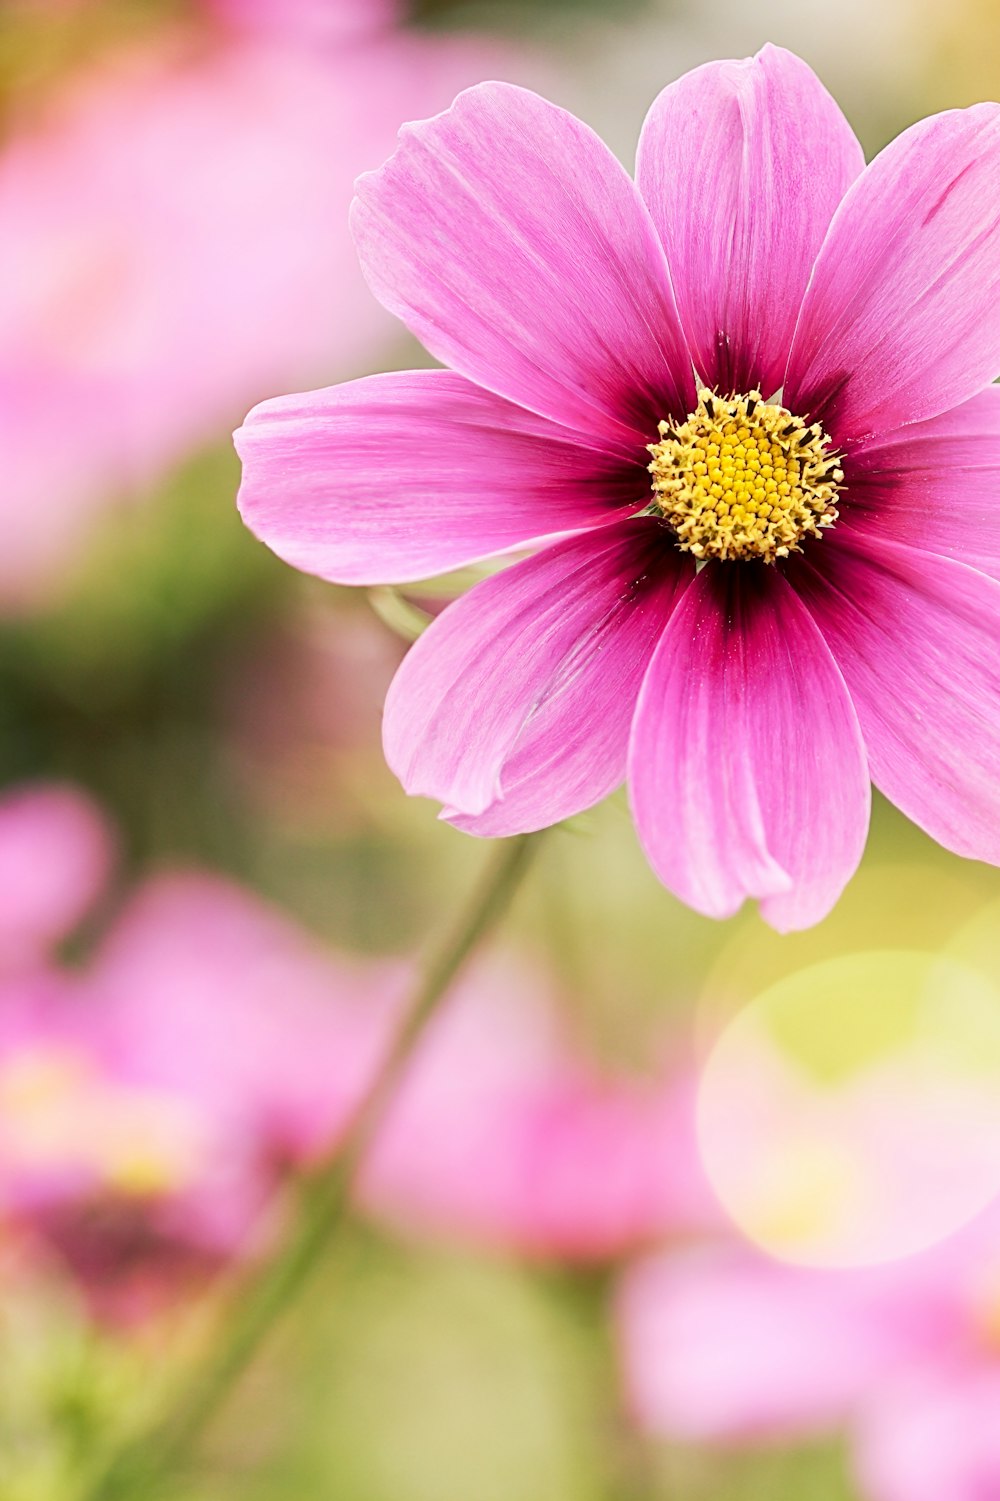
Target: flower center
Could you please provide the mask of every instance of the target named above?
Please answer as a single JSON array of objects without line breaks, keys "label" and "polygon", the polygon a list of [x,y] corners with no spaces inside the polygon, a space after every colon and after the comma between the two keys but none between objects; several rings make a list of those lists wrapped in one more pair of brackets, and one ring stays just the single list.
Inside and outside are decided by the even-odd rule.
[{"label": "flower center", "polygon": [[655,505],[676,532],[679,547],[701,560],[762,560],[769,564],[798,550],[805,535],[819,536],[838,519],[835,501],[844,477],[837,455],[819,424],[808,426],[782,406],[764,402],[757,390],[742,396],[724,397],[702,388],[697,407],[682,424],[659,423],[660,442],[649,445]]}]

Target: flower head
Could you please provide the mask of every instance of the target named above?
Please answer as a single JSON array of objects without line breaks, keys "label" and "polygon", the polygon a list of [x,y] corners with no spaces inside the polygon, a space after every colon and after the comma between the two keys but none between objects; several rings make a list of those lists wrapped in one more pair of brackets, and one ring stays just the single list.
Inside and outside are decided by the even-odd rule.
[{"label": "flower head", "polygon": [[408,791],[439,799],[447,819],[475,835],[507,835],[539,828],[590,807],[627,778],[638,835],[663,883],[702,913],[724,918],[753,896],[776,928],[807,927],[828,912],[858,863],[866,836],[871,782],[949,850],[1000,863],[1000,529],[994,495],[1000,464],[1000,401],[989,385],[1000,369],[1000,106],[983,105],[930,118],[907,130],[869,165],[843,115],[805,63],[771,46],[751,60],[708,64],[667,87],[653,105],[640,140],[635,182],[584,124],[532,93],[493,82],[465,92],[443,116],[404,129],[394,157],[359,182],[352,224],[369,286],[450,369],[387,375],[259,405],[236,436],[245,467],[240,506],[249,525],[291,564],[344,584],[399,583],[521,548],[533,554],[479,584],[437,619],[404,660],[385,704],[385,754]]}]

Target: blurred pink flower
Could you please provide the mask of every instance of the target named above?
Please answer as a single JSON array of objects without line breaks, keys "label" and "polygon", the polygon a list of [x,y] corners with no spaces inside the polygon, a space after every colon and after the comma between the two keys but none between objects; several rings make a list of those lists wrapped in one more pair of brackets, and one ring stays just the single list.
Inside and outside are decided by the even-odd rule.
[{"label": "blurred pink flower", "polygon": [[[621,1254],[672,1230],[716,1222],[714,1203],[697,1168],[691,1092],[666,1069],[645,1084],[601,1073],[570,1041],[555,987],[531,969],[480,966],[459,986],[410,1065],[367,1164],[360,1195],[369,1211],[403,1229],[483,1240],[528,1253],[595,1260]],[[186,876],[148,882],[119,920],[93,970],[92,981],[133,1081],[189,1102],[218,1135],[220,1162],[227,1143],[244,1142],[272,1167],[306,1162],[329,1148],[355,1105],[388,1040],[409,975],[402,966],[353,966],[327,952],[246,895],[213,878]],[[194,1198],[177,1198],[170,1219],[203,1225],[233,1212],[232,1198],[199,1185]],[[233,1242],[246,1232],[237,1212]]]},{"label": "blurred pink flower", "polygon": [[184,1104],[202,1132],[203,1148],[197,1176],[164,1204],[159,1223],[179,1235],[194,1233],[208,1244],[236,1250],[278,1178],[290,1165],[302,1165],[330,1146],[360,1097],[387,1040],[403,978],[400,967],[366,964],[330,951],[247,892],[220,878],[193,873],[153,877],[137,889],[91,965],[87,986],[114,1039],[119,1070],[132,1084]]},{"label": "blurred pink flower", "polygon": [[1000,1492],[1000,1444],[997,1414],[1000,1397],[1000,1215],[995,1210],[940,1247],[907,1260],[862,1271],[808,1271],[779,1264],[740,1247],[712,1247],[646,1261],[629,1272],[618,1299],[620,1340],[632,1410],[643,1427],[672,1439],[709,1443],[783,1441],[848,1424],[856,1482],[869,1501],[981,1501]]},{"label": "blurred pink flower", "polygon": [[[0,610],[27,606],[53,588],[74,564],[95,517],[121,495],[155,482],[168,467],[229,430],[247,404],[267,391],[359,367],[392,333],[392,322],[366,294],[350,241],[347,216],[355,176],[390,150],[399,113],[439,108],[484,67],[483,46],[374,24],[385,9],[359,5],[282,7],[236,0],[225,8],[246,24],[201,35],[167,32],[144,50],[112,55],[54,97],[41,119],[14,130],[0,154],[0,433],[5,479],[0,505]],[[322,11],[351,25],[317,46],[305,22]]]},{"label": "blurred pink flower", "polygon": [[694,1133],[693,1076],[671,1058],[644,1081],[602,1068],[571,1038],[564,1001],[539,975],[501,968],[477,972],[452,998],[402,1084],[363,1178],[362,1193],[366,1205],[399,1226],[483,1242],[531,1255],[592,1262],[617,1257],[667,1235],[717,1224],[720,1215],[700,1169]]},{"label": "blurred pink flower", "polygon": [[[98,1306],[120,1317],[140,1313],[186,1279],[251,1248],[262,1210],[287,1174],[329,1150],[356,1106],[388,1042],[411,978],[409,966],[337,955],[232,881],[200,873],[161,873],[137,884],[83,967],[60,966],[44,948],[95,894],[106,865],[88,867],[75,905],[56,902],[88,818],[106,839],[99,816],[80,795],[40,787],[30,794],[44,813],[19,830],[18,861],[35,893],[10,949],[34,961],[0,983],[0,1214],[41,1234],[76,1271]],[[620,1256],[666,1234],[715,1223],[716,1211],[697,1164],[691,1090],[684,1070],[669,1059],[645,1082],[600,1068],[573,1039],[560,989],[537,967],[481,964],[460,984],[412,1062],[364,1171],[359,1200],[370,1214],[414,1233],[459,1236],[533,1255],[599,1260]],[[50,871],[53,900],[42,900]]]},{"label": "blurred pink flower", "polygon": [[292,565],[345,584],[401,583],[530,545],[542,551],[484,580],[434,622],[406,657],[386,700],[385,756],[408,792],[436,798],[459,828],[490,837],[537,829],[589,808],[628,778],[636,826],[653,867],[671,891],[707,916],[728,917],[750,896],[778,930],[806,927],[826,915],[855,869],[866,839],[871,775],[882,791],[946,848],[1000,864],[1000,675],[1000,536],[991,499],[1000,465],[1000,400],[988,384],[1000,370],[1000,108],[988,104],[923,120],[869,164],[840,110],[804,62],[770,45],[752,60],[706,64],[668,86],[653,105],[640,139],[636,182],[583,123],[529,91],[489,82],[462,94],[446,114],[404,128],[396,154],[359,184],[351,222],[373,293],[452,369],[389,374],[261,404],[236,436],[245,469],[239,504],[250,527]]}]

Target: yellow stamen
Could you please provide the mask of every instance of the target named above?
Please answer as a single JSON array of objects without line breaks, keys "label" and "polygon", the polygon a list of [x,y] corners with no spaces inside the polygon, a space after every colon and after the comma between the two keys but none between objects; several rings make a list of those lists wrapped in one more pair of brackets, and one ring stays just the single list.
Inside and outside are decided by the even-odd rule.
[{"label": "yellow stamen", "polygon": [[655,503],[676,533],[679,547],[700,560],[761,560],[769,564],[800,549],[801,539],[808,535],[819,536],[839,518],[834,502],[844,479],[838,456],[818,423],[810,426],[782,406],[763,402],[757,390],[743,396],[722,397],[703,387],[697,407],[682,425],[659,424],[660,441],[649,446]]}]

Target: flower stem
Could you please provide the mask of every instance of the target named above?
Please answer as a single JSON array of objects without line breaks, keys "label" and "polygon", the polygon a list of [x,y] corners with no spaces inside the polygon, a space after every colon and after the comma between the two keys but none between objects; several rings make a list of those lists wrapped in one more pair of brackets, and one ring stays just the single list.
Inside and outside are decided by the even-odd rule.
[{"label": "flower stem", "polygon": [[158,1421],[112,1445],[77,1495],[80,1501],[117,1501],[128,1496],[148,1498],[155,1482],[168,1476],[191,1451],[268,1334],[284,1314],[322,1260],[347,1209],[357,1173],[403,1073],[427,1025],[464,965],[504,912],[527,869],[538,838],[530,834],[502,841],[492,866],[453,929],[430,958],[377,1071],[330,1158],[301,1178],[298,1209],[287,1235],[271,1259],[249,1275],[236,1290],[217,1345],[200,1369],[182,1371],[183,1389]]}]

